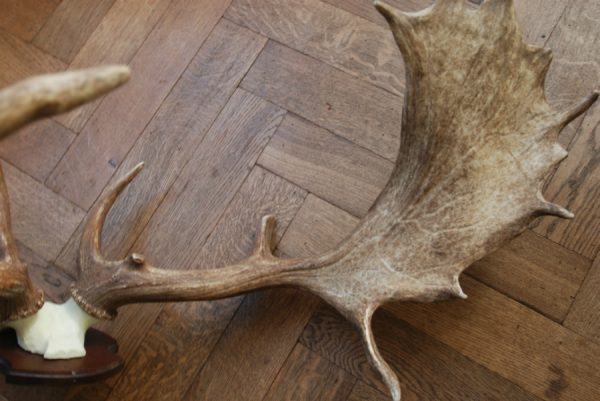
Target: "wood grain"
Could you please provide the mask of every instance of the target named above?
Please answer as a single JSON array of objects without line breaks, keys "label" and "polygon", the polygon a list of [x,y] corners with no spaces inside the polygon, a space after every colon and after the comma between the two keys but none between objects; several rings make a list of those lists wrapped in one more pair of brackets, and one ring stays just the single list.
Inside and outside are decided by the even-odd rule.
[{"label": "wood grain", "polygon": [[278,250],[283,254],[295,257],[306,257],[324,253],[334,247],[349,233],[353,230],[358,223],[358,219],[312,194],[309,194],[300,210],[292,222],[283,239],[278,246]]},{"label": "wood grain", "polygon": [[[228,21],[221,21],[215,28],[138,140],[113,177],[117,179],[125,174],[141,161],[148,161],[140,177],[130,184],[113,207],[106,221],[103,238],[104,249],[107,255],[120,255],[130,249],[177,177],[194,153],[242,78],[265,44],[266,39]],[[72,275],[77,276],[77,253],[81,230],[78,230],[61,253],[56,263]]]},{"label": "wood grain", "polygon": [[[547,400],[592,400],[598,398],[600,391],[596,384],[600,379],[600,371],[594,368],[600,361],[600,346],[545,318],[513,300],[468,277],[462,277],[463,288],[469,296],[468,301],[457,301],[432,304],[395,303],[385,307],[394,315],[462,353],[466,357],[505,377],[540,398]],[[574,358],[573,355],[586,355],[586,358]]]},{"label": "wood grain", "polygon": [[[569,2],[558,0],[515,0],[515,6],[522,31],[525,38],[528,42],[540,45],[544,44],[549,37]],[[322,0],[325,2],[364,18],[377,24],[387,28],[387,22],[374,8],[371,1],[367,0]],[[387,3],[401,10],[411,12],[419,11],[427,7],[434,2],[431,0],[388,0]],[[482,0],[465,0],[475,5],[481,4]]]},{"label": "wood grain", "polygon": [[[162,311],[149,333],[148,338],[135,355],[124,376],[114,389],[110,399],[119,400],[136,400],[147,394],[156,394],[155,399],[181,399],[194,380],[197,373],[206,361],[241,302],[241,297],[221,301],[180,304],[168,304]],[[255,228],[264,214],[275,214],[278,219],[278,237],[281,237],[307,194],[293,185],[259,168],[255,168],[230,204],[213,233],[196,256],[203,269],[216,268],[243,258],[249,253],[254,245]],[[250,387],[240,392],[234,392],[234,388],[239,390],[244,383],[249,384],[249,379],[239,378],[235,379],[226,372],[220,371],[219,366],[208,370],[215,380],[211,382],[211,387],[219,387],[220,381],[229,384],[215,399],[228,399],[227,394],[240,400],[240,394],[249,393]],[[260,350],[252,351],[253,347],[246,347],[242,340],[239,351],[229,354],[229,358],[243,358],[249,351],[259,355],[262,361],[266,355]],[[179,369],[172,369],[166,375],[163,369],[165,365],[183,367]],[[246,324],[258,323],[257,327],[266,326],[253,318],[246,320]],[[272,337],[266,336],[261,340],[273,345]],[[190,342],[194,344],[193,350],[186,347]],[[292,347],[297,337],[291,337]],[[252,366],[249,362],[237,366]],[[289,315],[288,320],[295,320],[295,316]],[[238,330],[236,336],[244,332]],[[221,339],[220,344],[227,340]]]},{"label": "wood grain", "polygon": [[0,157],[9,162],[39,181],[43,182],[51,172],[68,148],[75,137],[74,133],[49,118],[27,126],[21,129],[15,134],[4,138],[0,144]]},{"label": "wood grain", "polygon": [[[388,28],[389,25],[369,0],[322,0],[322,1],[366,19],[383,27]],[[388,0],[386,3],[400,10],[408,12],[414,12],[422,10],[432,4],[434,0]]]},{"label": "wood grain", "polygon": [[354,385],[355,379],[345,372],[309,350],[298,343],[289,357],[264,400],[269,401],[310,401],[314,400],[325,401],[341,401],[346,400]]},{"label": "wood grain", "polygon": [[[386,311],[376,313],[374,320],[374,330],[381,351],[398,374],[408,399],[455,400],[538,400],[501,376],[475,363],[451,348],[416,330],[407,324],[397,320]],[[380,390],[385,392],[385,387],[381,382],[377,373],[371,368],[363,351],[360,339],[353,327],[331,308],[325,307],[319,309],[307,326],[301,338],[300,342],[319,354]]]},{"label": "wood grain", "polygon": [[234,0],[224,16],[229,19],[260,33],[276,41],[398,95],[402,95],[404,88],[404,68],[399,52],[388,27],[379,26],[340,9],[316,0],[300,0],[289,2],[274,0]]},{"label": "wood grain", "polygon": [[58,5],[41,29],[37,33],[33,41],[34,45],[68,64],[70,63],[90,36],[115,1],[116,0],[63,0],[56,2]]},{"label": "wood grain", "polygon": [[36,34],[46,22],[55,9],[62,0],[2,0],[2,11],[0,14],[0,27],[23,40],[27,42],[31,41]]},{"label": "wood grain", "polygon": [[402,105],[401,98],[279,44],[270,41],[248,74],[242,82],[241,87],[254,93],[337,134],[386,158],[393,160],[396,156],[399,145],[401,110]]},{"label": "wood grain", "polygon": [[73,278],[68,275],[22,244],[18,243],[18,248],[19,256],[23,262],[27,264],[29,274],[36,285],[44,291],[46,300],[57,303],[61,303],[67,300],[69,296],[69,285],[73,282]]},{"label": "wood grain", "polygon": [[570,329],[600,344],[600,255],[596,260],[580,290],[563,324]]},{"label": "wood grain", "polygon": [[6,86],[33,75],[64,70],[66,65],[57,59],[44,53],[10,34],[0,29],[0,86]]},{"label": "wood grain", "polygon": [[589,260],[528,230],[497,251],[477,262],[467,270],[467,274],[475,277],[480,281],[521,302],[560,323],[565,317],[591,265]]},{"label": "wood grain", "polygon": [[288,115],[258,161],[260,165],[293,182],[335,205],[357,216],[363,216],[371,206],[387,182],[393,168],[393,163],[373,153],[296,116]]},{"label": "wood grain", "polygon": [[57,255],[85,215],[84,211],[51,191],[40,183],[34,180],[29,176],[7,163],[2,163],[9,192],[11,206],[12,226],[16,239],[39,255],[47,260],[53,260]]},{"label": "wood grain", "polygon": [[[171,0],[155,0],[137,1],[117,0],[105,14],[89,38],[70,62],[70,69],[85,68],[97,65],[110,64],[129,64],[134,56],[166,10],[172,2]],[[95,101],[77,108],[69,113],[57,117],[58,122],[78,133],[82,130],[89,119],[101,103],[102,99]],[[158,49],[169,50],[164,44],[154,43]],[[139,70],[134,70],[132,74],[146,73],[138,63]],[[152,62],[148,58],[146,62]]]},{"label": "wood grain", "polygon": [[[355,385],[347,401],[389,401],[389,397],[382,392],[378,391],[372,387],[367,385],[359,379]],[[418,401],[416,394],[406,388],[402,388],[402,400],[407,401]]]},{"label": "wood grain", "polygon": [[[229,2],[217,0],[179,0],[171,6],[139,50],[130,65],[133,72],[131,81],[124,87],[110,95],[110,101],[102,102],[57,167],[46,182],[46,185],[83,208],[88,210],[103,188],[186,67],[218,21]],[[79,191],[83,186],[87,191]]]},{"label": "wood grain", "polygon": [[[246,297],[198,375],[183,400],[198,400],[235,399],[239,401],[259,401],[263,399],[294,346],[305,325],[308,321],[319,301],[316,297],[293,290],[276,289],[251,294]],[[290,399],[291,393],[286,396],[277,399]],[[294,381],[285,378],[287,384]],[[273,398],[267,394],[267,399]]]}]

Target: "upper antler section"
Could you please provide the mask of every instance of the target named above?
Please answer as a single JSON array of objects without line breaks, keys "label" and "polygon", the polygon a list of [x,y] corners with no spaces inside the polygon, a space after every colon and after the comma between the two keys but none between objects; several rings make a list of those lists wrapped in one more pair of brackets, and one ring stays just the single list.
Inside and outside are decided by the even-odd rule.
[{"label": "upper antler section", "polygon": [[128,80],[131,72],[127,66],[116,65],[52,74],[36,76],[20,82],[1,91],[0,96],[0,138],[19,128],[23,125],[38,118],[64,112],[89,101],[112,90]]}]

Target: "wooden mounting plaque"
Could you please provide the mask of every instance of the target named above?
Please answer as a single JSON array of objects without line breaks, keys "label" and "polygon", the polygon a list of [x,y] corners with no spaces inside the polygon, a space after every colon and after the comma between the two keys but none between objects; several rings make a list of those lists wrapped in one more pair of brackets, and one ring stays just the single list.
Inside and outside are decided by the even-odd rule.
[{"label": "wooden mounting plaque", "polygon": [[89,329],[85,338],[86,357],[64,360],[48,360],[39,355],[33,354],[24,350],[18,345],[15,332],[11,329],[6,329],[0,332],[0,372],[5,374],[7,383],[29,385],[68,385],[82,383],[89,383],[103,380],[119,372],[123,366],[123,361],[117,354],[118,346],[115,339],[99,330]]}]

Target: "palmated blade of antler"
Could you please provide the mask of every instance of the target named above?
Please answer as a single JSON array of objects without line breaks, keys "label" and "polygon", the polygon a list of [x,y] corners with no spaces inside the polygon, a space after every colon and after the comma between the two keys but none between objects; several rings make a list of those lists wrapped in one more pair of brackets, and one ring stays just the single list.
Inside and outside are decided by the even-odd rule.
[{"label": "palmated blade of antler", "polygon": [[15,240],[12,233],[9,201],[9,197],[2,169],[0,165],[0,323],[23,318],[36,312],[43,304],[43,292],[33,286],[28,273],[27,268],[19,259]]},{"label": "palmated blade of antler", "polygon": [[19,82],[0,91],[0,138],[19,128],[23,125],[35,119],[67,111],[91,100],[110,91],[128,80],[131,70],[126,66],[116,65],[37,76]]}]

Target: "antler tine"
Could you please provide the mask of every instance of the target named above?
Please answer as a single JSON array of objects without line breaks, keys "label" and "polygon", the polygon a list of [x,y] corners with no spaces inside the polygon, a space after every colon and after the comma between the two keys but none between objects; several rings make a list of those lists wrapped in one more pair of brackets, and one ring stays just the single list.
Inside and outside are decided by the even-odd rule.
[{"label": "antler tine", "polygon": [[9,196],[5,181],[3,170],[0,165],[0,209],[0,258],[3,263],[19,262],[19,259],[15,241],[12,233],[11,226]]},{"label": "antler tine", "polygon": [[557,118],[556,123],[557,127],[561,130],[571,122],[581,115],[585,113],[598,99],[600,95],[600,90],[596,90],[588,96],[568,110],[560,114]]},{"label": "antler tine", "polygon": [[84,269],[88,265],[87,260],[98,261],[103,260],[101,253],[101,236],[104,223],[107,215],[115,201],[121,193],[138,174],[144,168],[144,162],[140,162],[111,188],[108,193],[91,211],[86,223],[80,244],[79,255],[79,263],[80,269]]},{"label": "antler tine", "polygon": [[116,88],[129,79],[130,73],[129,67],[117,65],[86,69],[82,70],[36,76],[20,82],[0,91],[0,137],[5,136],[25,124],[38,118],[67,111],[77,106],[87,102]]}]

